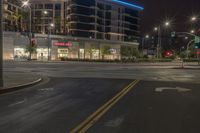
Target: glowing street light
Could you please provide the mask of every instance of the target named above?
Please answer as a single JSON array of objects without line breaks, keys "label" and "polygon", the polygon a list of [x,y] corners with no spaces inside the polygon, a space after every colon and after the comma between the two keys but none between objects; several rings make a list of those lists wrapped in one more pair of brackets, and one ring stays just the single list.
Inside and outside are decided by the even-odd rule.
[{"label": "glowing street light", "polygon": [[148,39],[149,37],[149,35],[146,35],[145,38]]},{"label": "glowing street light", "polygon": [[195,30],[191,30],[190,33],[194,34],[195,32]]},{"label": "glowing street light", "polygon": [[154,31],[158,31],[158,27],[156,27],[155,26]]},{"label": "glowing street light", "polygon": [[46,15],[49,13],[46,11],[42,12]]},{"label": "glowing street light", "polygon": [[29,4],[29,0],[25,1],[22,1],[22,7],[28,7],[30,3]]},{"label": "glowing street light", "polygon": [[195,17],[194,15],[191,19],[191,21],[196,21],[197,19],[196,15]]},{"label": "glowing street light", "polygon": [[165,23],[165,26],[169,26],[170,24],[169,20],[168,22],[167,20]]},{"label": "glowing street light", "polygon": [[50,26],[52,28],[55,26],[54,23],[51,23]]}]

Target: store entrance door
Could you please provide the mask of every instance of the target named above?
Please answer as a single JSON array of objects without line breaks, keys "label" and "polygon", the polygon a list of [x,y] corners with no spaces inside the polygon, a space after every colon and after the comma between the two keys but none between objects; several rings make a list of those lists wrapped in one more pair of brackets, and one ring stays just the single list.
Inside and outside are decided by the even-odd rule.
[{"label": "store entrance door", "polygon": [[58,51],[58,57],[59,59],[64,58],[68,58],[69,51],[68,48],[59,48]]}]

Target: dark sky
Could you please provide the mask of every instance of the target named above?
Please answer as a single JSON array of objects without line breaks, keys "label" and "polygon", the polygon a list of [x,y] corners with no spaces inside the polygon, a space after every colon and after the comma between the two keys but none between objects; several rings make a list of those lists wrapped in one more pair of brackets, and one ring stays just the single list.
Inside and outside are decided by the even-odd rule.
[{"label": "dark sky", "polygon": [[191,28],[191,23],[189,20],[191,15],[196,14],[198,14],[200,17],[200,0],[136,0],[138,1],[144,5],[145,9],[142,15],[143,17],[142,21],[142,25],[141,29],[143,34],[150,32],[151,32],[154,26],[160,24],[164,22],[167,18],[172,20],[173,22],[173,27],[172,25],[173,30],[183,31],[188,30]]}]

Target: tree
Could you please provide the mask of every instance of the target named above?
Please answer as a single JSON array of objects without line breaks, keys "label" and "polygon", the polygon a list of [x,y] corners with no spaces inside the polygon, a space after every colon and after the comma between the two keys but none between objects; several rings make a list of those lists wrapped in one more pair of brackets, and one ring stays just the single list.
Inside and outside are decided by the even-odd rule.
[{"label": "tree", "polygon": [[29,53],[29,60],[33,59],[32,58],[32,54],[35,53],[37,53],[37,47],[32,41],[32,44],[31,45],[27,45],[25,49],[25,52],[28,53]]},{"label": "tree", "polygon": [[14,26],[13,24],[14,28],[12,28],[16,31],[20,29],[21,27],[21,22],[18,21],[20,21],[22,17],[20,13],[19,12],[15,12],[7,17],[10,19],[13,23],[14,21]]},{"label": "tree", "polygon": [[91,60],[93,57],[93,55],[96,49],[96,47],[93,43],[88,50],[87,48],[87,52],[89,53],[90,57]]},{"label": "tree", "polygon": [[110,51],[111,47],[109,46],[103,46],[102,50],[101,48],[102,59],[106,58],[105,57],[105,55],[110,55],[112,53]]},{"label": "tree", "polygon": [[133,58],[134,57],[138,57],[139,56],[139,52],[138,49],[130,46],[122,46],[121,49],[121,55],[124,57]]}]

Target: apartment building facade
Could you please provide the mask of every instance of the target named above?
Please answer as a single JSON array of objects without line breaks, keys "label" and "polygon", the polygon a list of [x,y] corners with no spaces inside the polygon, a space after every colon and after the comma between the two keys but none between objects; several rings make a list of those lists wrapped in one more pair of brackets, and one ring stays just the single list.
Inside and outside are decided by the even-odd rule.
[{"label": "apartment building facade", "polygon": [[[128,0],[44,0],[30,0],[31,4],[32,14],[32,31],[39,34],[36,36],[39,40],[44,39],[49,39],[47,35],[50,33],[55,35],[51,37],[51,44],[50,49],[58,52],[53,52],[57,54],[51,56],[55,59],[66,58],[91,59],[101,59],[106,57],[108,59],[119,59],[123,56],[121,51],[122,47],[129,47],[137,49],[139,44],[138,42],[139,38],[140,30],[140,19],[141,21],[140,13],[143,9],[143,7],[139,5]],[[47,56],[47,47],[49,45],[49,41],[42,41],[43,43],[46,42],[46,44],[42,44],[44,51],[40,51],[42,56]],[[109,55],[104,56],[102,52],[105,47],[109,48],[109,52],[105,52]],[[49,28],[51,23],[55,25],[53,28]]]}]

